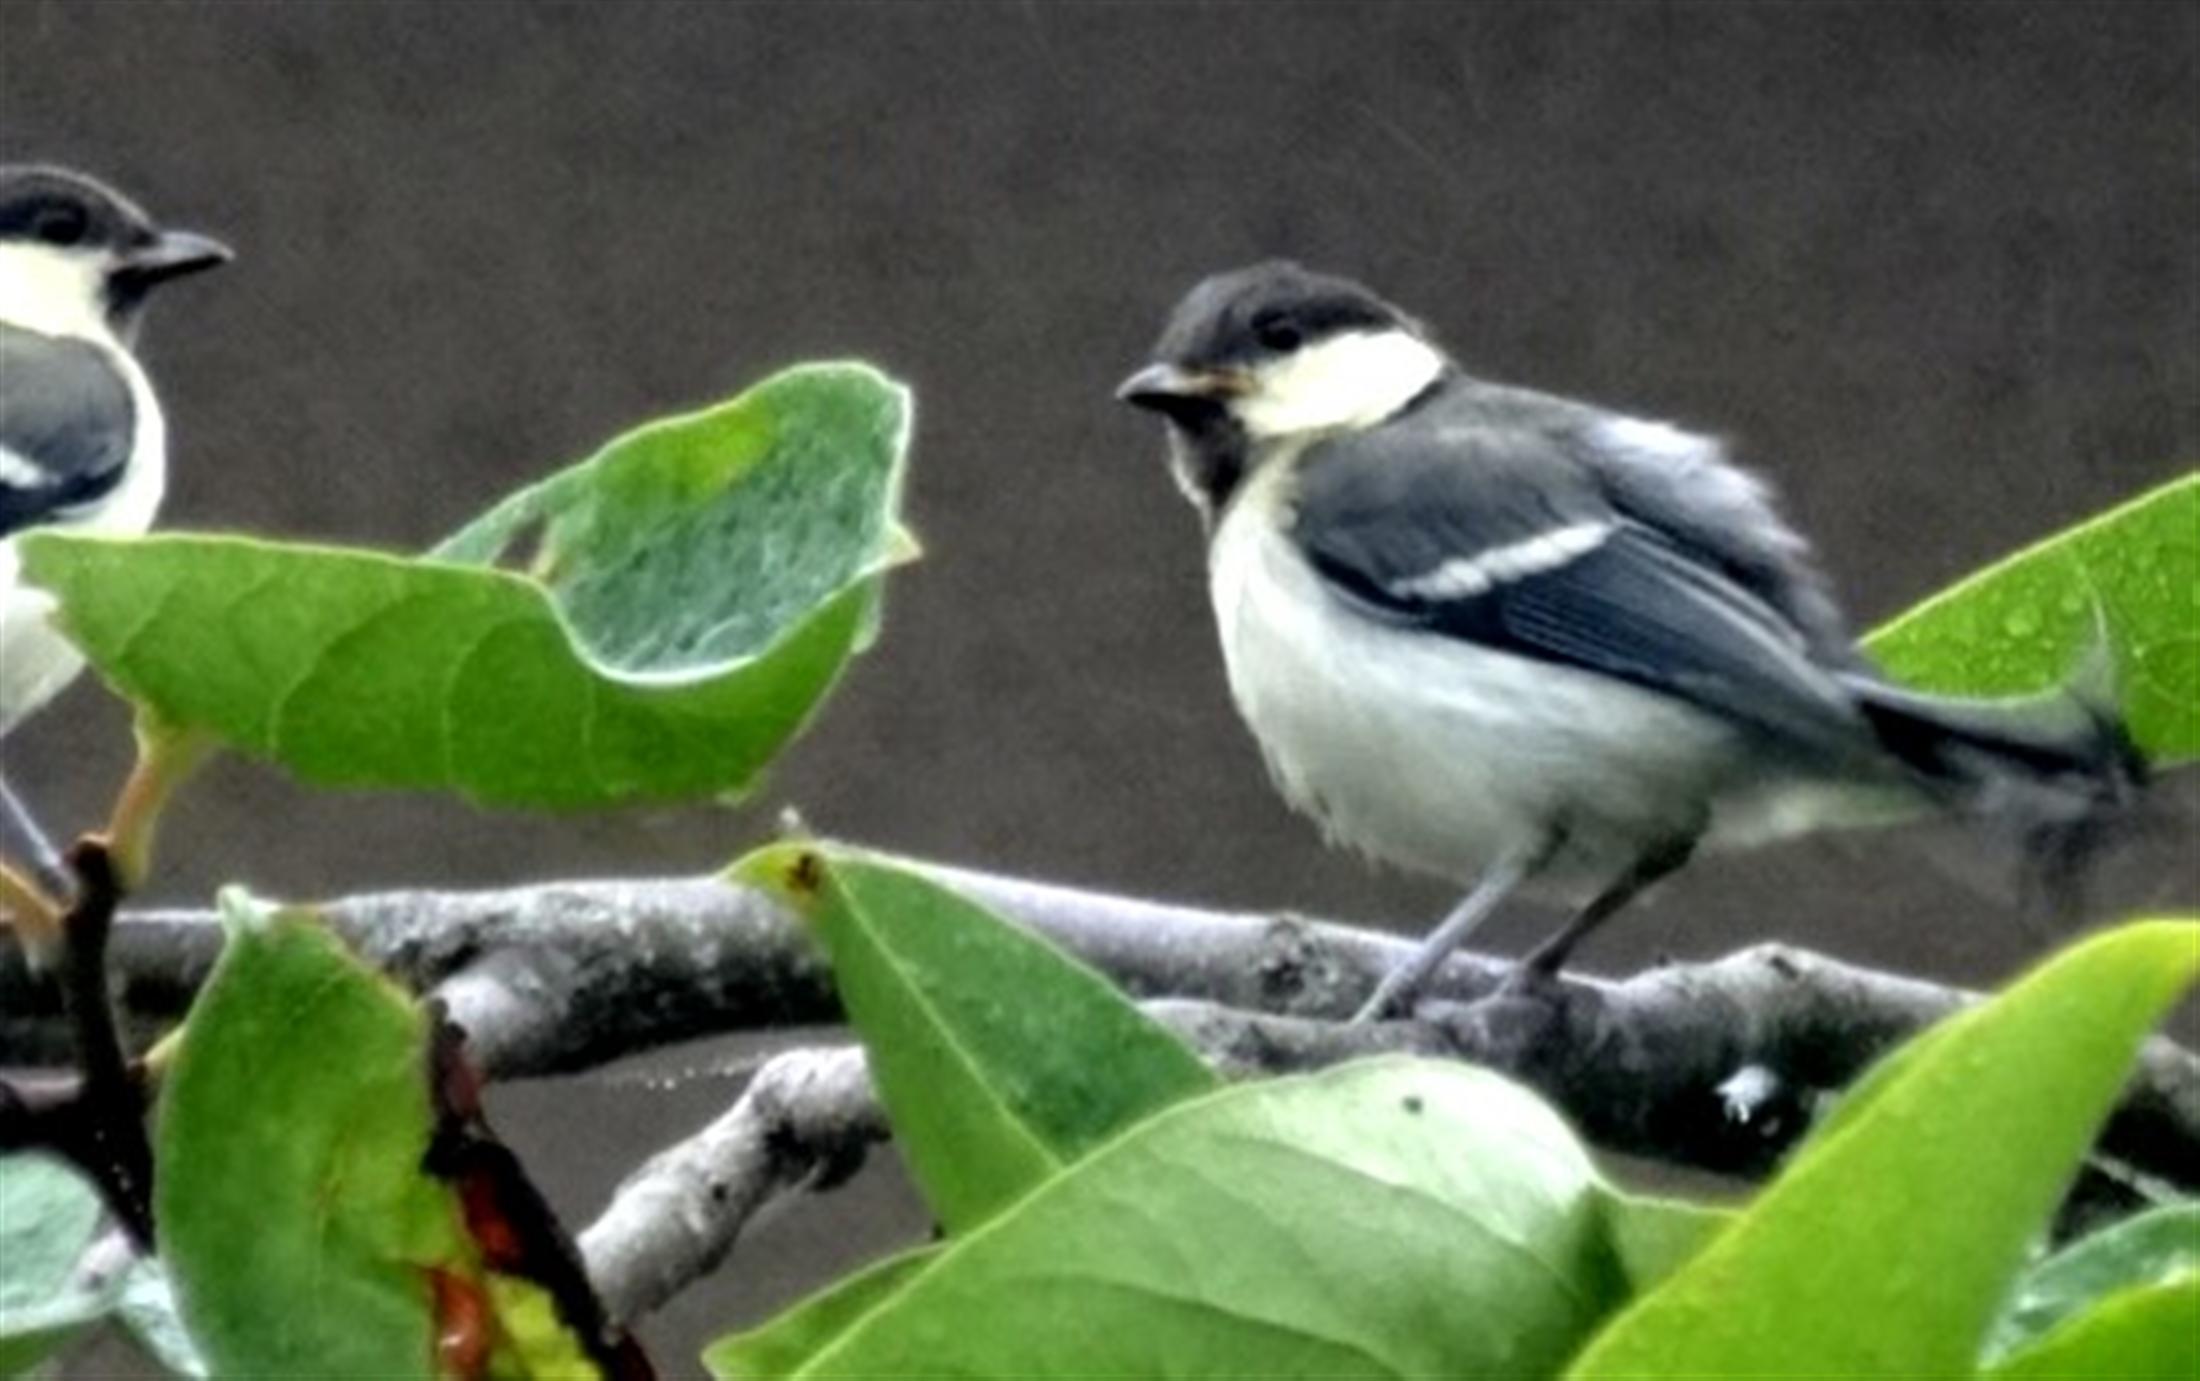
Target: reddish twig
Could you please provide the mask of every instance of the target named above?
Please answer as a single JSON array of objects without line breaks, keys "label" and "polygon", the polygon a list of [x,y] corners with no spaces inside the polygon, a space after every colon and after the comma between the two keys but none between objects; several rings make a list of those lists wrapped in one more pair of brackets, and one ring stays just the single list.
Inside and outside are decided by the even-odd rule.
[{"label": "reddish twig", "polygon": [[448,1021],[440,1003],[431,1002],[430,1087],[437,1120],[423,1168],[453,1186],[460,1199],[468,1227],[490,1271],[529,1280],[549,1294],[562,1322],[579,1341],[590,1360],[609,1381],[654,1381],[656,1371],[632,1335],[611,1320],[588,1278],[578,1250],[518,1158],[487,1123],[481,1100],[482,1079],[465,1055],[465,1031]]}]

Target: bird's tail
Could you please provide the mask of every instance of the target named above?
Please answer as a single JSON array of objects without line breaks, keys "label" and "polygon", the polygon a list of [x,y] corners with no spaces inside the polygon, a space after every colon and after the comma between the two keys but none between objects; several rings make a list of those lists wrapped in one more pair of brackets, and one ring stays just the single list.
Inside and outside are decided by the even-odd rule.
[{"label": "bird's tail", "polygon": [[1881,744],[1954,809],[2014,835],[2030,892],[2054,914],[2068,917],[2082,910],[2083,885],[2096,856],[2135,826],[2149,770],[2117,712],[2111,665],[2104,646],[2086,655],[2077,673],[2063,687],[2043,695],[1991,700],[1931,696],[1860,676],[1851,683],[1859,705]]}]

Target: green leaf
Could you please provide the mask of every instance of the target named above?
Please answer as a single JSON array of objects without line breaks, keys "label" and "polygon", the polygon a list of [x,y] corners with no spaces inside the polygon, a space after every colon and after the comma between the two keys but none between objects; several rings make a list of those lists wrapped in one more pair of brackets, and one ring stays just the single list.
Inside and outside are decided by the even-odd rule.
[{"label": "green leaf", "polygon": [[964,1237],[795,1372],[796,1376],[1235,1377],[1521,1377],[1552,1373],[1625,1290],[1603,1233],[1595,1170],[1564,1124],[1533,1095],[1493,1074],[1443,1062],[1388,1057],[1306,1076],[1235,1087],[1169,1108],[1117,1138]]},{"label": "green leaf", "polygon": [[1993,1000],[1951,1018],[1859,1109],[1830,1134],[1813,1140],[1732,1227],[1600,1335],[1569,1376],[1968,1375],[2014,1276],[2121,1087],[2138,1044],[2200,969],[2200,926],[2150,921],[2104,934],[2064,952]]},{"label": "green leaf", "polygon": [[501,1377],[514,1374],[530,1378],[557,1378],[561,1381],[595,1381],[603,1374],[561,1316],[552,1295],[540,1284],[525,1278],[493,1272],[485,1278],[486,1293],[495,1317],[496,1345],[488,1366],[490,1376]]},{"label": "green leaf", "polygon": [[74,1169],[40,1154],[0,1156],[0,1376],[15,1376],[31,1368],[95,1321],[108,1320],[121,1326],[146,1353],[174,1375],[194,1377],[207,1375],[177,1317],[163,1268],[157,1260],[139,1259],[101,1285],[85,1288],[78,1284],[78,1265],[97,1237],[105,1212],[94,1189]]},{"label": "green leaf", "polygon": [[17,1312],[40,1305],[65,1292],[78,1264],[97,1232],[102,1212],[98,1194],[80,1174],[66,1164],[42,1154],[11,1154],[0,1157],[0,1327]]},{"label": "green leaf", "polygon": [[2025,1273],[1988,1341],[1984,1356],[1990,1362],[2032,1342],[2097,1301],[2113,1293],[2135,1287],[2159,1284],[2200,1270],[2200,1202],[2168,1205],[2134,1216],[2081,1240]]},{"label": "green leaf", "polygon": [[103,1210],[95,1190],[73,1169],[42,1155],[14,1154],[0,1157],[0,1376],[13,1376],[34,1366],[109,1308],[105,1295],[74,1288],[75,1269],[97,1233]]},{"label": "green leaf", "polygon": [[1607,1186],[1601,1191],[1607,1234],[1631,1293],[1640,1294],[1653,1289],[1689,1261],[1694,1259],[1716,1236],[1740,1218],[1736,1211],[1677,1200],[1628,1193]]},{"label": "green leaf", "polygon": [[783,893],[812,919],[830,952],[839,995],[868,1052],[872,1073],[905,1156],[935,1213],[952,1233],[974,1226],[1129,1124],[1179,1099],[1211,1089],[1218,1081],[1189,1049],[1122,997],[1104,977],[1031,934],[909,870],[842,849],[790,844],[758,852],[735,867],[736,877]]},{"label": "green leaf", "polygon": [[2105,620],[2122,709],[2136,742],[2151,760],[2167,764],[2200,757],[2200,472],[2195,472],[2009,557],[1921,604],[1873,633],[1865,645],[1889,672],[1922,689],[1967,695],[2017,695],[2052,688],[2092,646],[2097,619]]},{"label": "green leaf", "polygon": [[[761,1381],[795,1374],[815,1356],[904,1289],[940,1258],[945,1246],[933,1244],[873,1263],[797,1304],[759,1328],[720,1339],[705,1351],[703,1362],[718,1381]],[[1595,1186],[1611,1251],[1632,1293],[1652,1288],[1702,1248],[1715,1235],[1739,1215],[1730,1210],[1626,1193],[1601,1183]]]},{"label": "green leaf", "polygon": [[2107,1297],[2090,1311],[2066,1322],[2039,1343],[1984,1374],[1996,1381],[2073,1381],[2077,1378],[2098,1378],[2102,1381],[2139,1381],[2143,1378],[2184,1381],[2200,1375],[2200,1276],[2188,1273],[2171,1282],[2126,1290]]},{"label": "green leaf", "polygon": [[718,1381],[760,1381],[794,1374],[814,1356],[899,1292],[940,1257],[943,1247],[930,1245],[876,1262],[802,1301],[759,1328],[721,1338],[706,1349],[702,1361]]},{"label": "green leaf", "polygon": [[[718,408],[640,428],[581,464],[503,502],[424,559],[230,537],[172,535],[120,540],[39,533],[22,538],[26,574],[60,599],[63,625],[111,684],[165,722],[277,763],[313,785],[447,789],[493,805],[568,808],[728,793],[747,785],[811,714],[876,616],[880,572],[909,549],[894,525],[909,419],[906,391],[861,365],[790,369]],[[538,550],[527,574],[488,566],[539,528]]]},{"label": "green leaf", "polygon": [[222,898],[231,940],[196,1006],[160,1102],[156,1216],[183,1319],[215,1376],[433,1376],[436,1367],[429,1269],[472,1260],[453,1193],[420,1170],[431,1130],[424,1016],[396,988],[355,961],[337,941],[299,914],[268,914],[239,894]]}]

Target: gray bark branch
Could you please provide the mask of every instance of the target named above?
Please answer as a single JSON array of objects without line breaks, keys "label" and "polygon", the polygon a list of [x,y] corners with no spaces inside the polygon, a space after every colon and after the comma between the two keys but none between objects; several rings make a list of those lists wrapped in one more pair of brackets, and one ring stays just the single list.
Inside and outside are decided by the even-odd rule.
[{"label": "gray bark branch", "polygon": [[[612,1203],[578,1239],[592,1283],[614,1322],[628,1326],[720,1267],[756,1215],[779,1198],[833,1187],[889,1132],[859,1047],[790,1050],[763,1061],[729,1111],[694,1135],[651,1158],[615,1192]],[[1533,1071],[1503,1020],[1404,1020],[1362,1025],[1249,1012],[1199,1000],[1167,999],[1142,1004],[1222,1070],[1236,1077],[1310,1069],[1381,1053],[1403,1052],[1468,1058],[1528,1077]],[[1764,1167],[1804,1129],[1807,1120],[1752,1106],[1744,1119],[1732,1096],[1706,1089],[1703,1107],[1671,1120],[1701,1124],[1689,1133],[1704,1154],[1740,1171]],[[2145,1204],[2146,1196],[2097,1162],[2084,1173],[2066,1211],[2118,1218]],[[1765,957],[1785,964],[1790,958],[1775,951]],[[1754,963],[1746,954],[1724,964]]]},{"label": "gray bark branch", "polygon": [[874,1096],[860,1048],[790,1050],[763,1062],[729,1111],[691,1137],[652,1157],[619,1187],[610,1206],[577,1238],[595,1292],[614,1322],[631,1324],[719,1266],[746,1225],[775,1198],[826,1184],[841,1166],[854,1167],[866,1149],[887,1136],[887,1124]]},{"label": "gray bark branch", "polygon": [[[1286,915],[1217,913],[936,866],[933,875],[1093,963],[1138,998],[1183,998],[1202,1049],[1249,1069],[1297,1069],[1362,1052],[1368,1040],[1477,1060],[1534,1084],[1603,1147],[1728,1172],[1761,1172],[1798,1133],[1809,1096],[1840,1088],[1892,1045],[1977,996],[1773,945],[1612,981],[1572,979],[1532,997],[1485,1004],[1510,968],[1472,953],[1446,964],[1429,991],[1457,1007],[1371,1033],[1339,1025],[1408,950],[1408,941]],[[821,1023],[839,1016],[823,959],[794,917],[762,892],[703,878],[554,884],[490,891],[378,893],[321,905],[321,913],[366,959],[448,1004],[484,1070],[499,1079],[560,1073],[697,1036]],[[2149,1045],[2102,1150],[2188,1191],[2200,1183],[2200,1059],[2159,1039]],[[221,948],[218,923],[199,910],[155,910],[119,920],[110,958],[124,1008],[145,1035],[181,1014]],[[0,950],[0,1061],[31,1065],[63,1048],[59,1008],[11,950]],[[1729,1081],[1743,1068],[1764,1072],[1774,1095],[1737,1101]]]}]

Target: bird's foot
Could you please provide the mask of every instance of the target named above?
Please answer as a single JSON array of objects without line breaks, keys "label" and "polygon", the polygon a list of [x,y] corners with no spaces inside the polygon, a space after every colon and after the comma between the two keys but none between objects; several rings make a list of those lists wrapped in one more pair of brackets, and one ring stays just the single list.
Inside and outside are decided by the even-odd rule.
[{"label": "bird's foot", "polygon": [[1558,970],[1531,957],[1514,964],[1492,995],[1492,999],[1534,999],[1548,1003],[1562,996],[1567,987]]},{"label": "bird's foot", "polygon": [[1549,973],[1519,965],[1487,995],[1471,1001],[1433,1000],[1418,1005],[1416,1019],[1439,1026],[1454,1052],[1475,1062],[1523,1077],[1546,1064],[1555,1052],[1567,1048],[1567,1030],[1587,1015],[1577,1005],[1593,996]]}]

